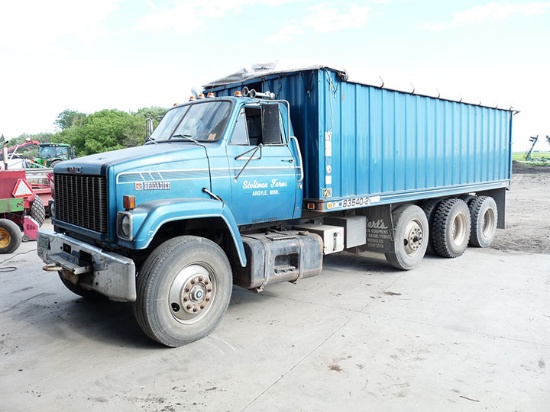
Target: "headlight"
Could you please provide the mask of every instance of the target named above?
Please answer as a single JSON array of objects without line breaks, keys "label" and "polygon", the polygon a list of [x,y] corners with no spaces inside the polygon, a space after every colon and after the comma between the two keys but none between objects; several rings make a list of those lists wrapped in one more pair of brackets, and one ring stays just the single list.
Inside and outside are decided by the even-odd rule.
[{"label": "headlight", "polygon": [[133,219],[131,214],[126,212],[118,212],[117,217],[117,233],[118,237],[127,240],[132,240],[133,236]]}]

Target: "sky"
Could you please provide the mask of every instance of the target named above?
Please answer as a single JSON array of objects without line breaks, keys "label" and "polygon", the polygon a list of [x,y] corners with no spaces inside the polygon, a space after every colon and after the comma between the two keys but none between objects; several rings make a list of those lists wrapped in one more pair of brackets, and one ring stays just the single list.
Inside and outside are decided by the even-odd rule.
[{"label": "sky", "polygon": [[304,67],[316,64],[347,70],[351,80],[424,94],[521,111],[514,117],[513,138],[515,151],[530,148],[529,136],[540,135],[537,150],[550,150],[545,138],[550,132],[550,1],[512,0],[366,0],[360,1],[284,0],[28,0],[0,2],[0,133],[9,139],[28,134],[56,132],[54,121],[63,110],[73,110],[89,114],[105,109],[117,109],[130,112],[153,106],[167,107],[187,101],[192,89],[229,74],[258,63],[277,62],[283,66]]}]

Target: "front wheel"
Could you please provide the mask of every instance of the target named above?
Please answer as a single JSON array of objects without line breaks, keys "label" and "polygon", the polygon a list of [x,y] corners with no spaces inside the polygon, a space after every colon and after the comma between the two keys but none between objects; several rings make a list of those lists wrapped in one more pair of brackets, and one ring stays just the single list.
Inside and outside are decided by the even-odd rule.
[{"label": "front wheel", "polygon": [[405,205],[399,207],[392,212],[392,217],[394,224],[395,231],[394,240],[394,253],[386,253],[385,255],[389,264],[396,268],[404,270],[410,270],[417,266],[423,258],[426,252],[429,237],[428,220],[424,211],[419,207],[415,205]]},{"label": "front wheel", "polygon": [[216,244],[208,239],[192,236],[182,236],[168,240],[156,248],[146,260],[137,277],[137,299],[134,305],[134,312],[137,322],[145,333],[154,340],[169,347],[177,347],[205,337],[218,325],[229,304],[232,290],[232,274],[229,262],[223,250]]}]

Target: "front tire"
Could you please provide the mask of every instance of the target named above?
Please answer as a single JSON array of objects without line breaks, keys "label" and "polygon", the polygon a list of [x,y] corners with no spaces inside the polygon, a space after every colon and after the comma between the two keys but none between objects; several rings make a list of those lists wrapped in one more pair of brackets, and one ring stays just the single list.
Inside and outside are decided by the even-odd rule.
[{"label": "front tire", "polygon": [[394,224],[395,231],[394,240],[394,253],[386,253],[385,255],[389,264],[398,269],[404,270],[408,270],[412,269],[418,265],[425,255],[428,244],[429,234],[429,224],[425,213],[419,206],[413,205],[404,205],[399,207],[392,212],[392,217]]},{"label": "front tire", "polygon": [[157,342],[170,347],[178,347],[205,337],[214,330],[221,320],[228,306],[232,290],[232,274],[230,264],[223,250],[215,243],[207,239],[194,236],[181,236],[169,240],[158,246],[146,260],[137,277],[137,299],[134,305],[134,313],[137,321],[144,333]]}]

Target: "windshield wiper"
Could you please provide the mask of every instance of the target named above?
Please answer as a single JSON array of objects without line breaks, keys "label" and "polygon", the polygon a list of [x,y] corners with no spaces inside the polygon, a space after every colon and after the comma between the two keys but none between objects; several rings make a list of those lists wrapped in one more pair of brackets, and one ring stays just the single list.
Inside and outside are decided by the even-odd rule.
[{"label": "windshield wiper", "polygon": [[150,143],[151,142],[155,144],[158,144],[158,142],[156,141],[157,140],[151,137],[148,137],[145,142],[144,144]]},{"label": "windshield wiper", "polygon": [[174,138],[182,138],[188,140],[192,142],[200,145],[199,142],[190,135],[188,134],[175,134],[177,135],[173,135],[168,139],[171,140]]}]

